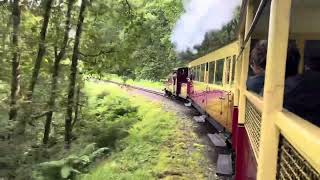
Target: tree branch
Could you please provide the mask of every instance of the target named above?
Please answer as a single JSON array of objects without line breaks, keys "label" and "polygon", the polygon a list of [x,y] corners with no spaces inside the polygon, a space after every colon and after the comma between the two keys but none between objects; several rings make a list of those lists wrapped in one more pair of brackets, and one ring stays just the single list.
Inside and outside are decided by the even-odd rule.
[{"label": "tree branch", "polygon": [[2,6],[6,4],[7,4],[8,0],[2,0],[4,1],[0,1],[0,6]]},{"label": "tree branch", "polygon": [[54,55],[56,60],[58,57],[58,53],[59,55],[58,50],[57,46],[54,46]]},{"label": "tree branch", "polygon": [[47,115],[50,111],[47,111],[43,113],[38,115],[33,115],[32,118],[33,119],[35,120]]},{"label": "tree branch", "polygon": [[128,14],[130,17],[131,24],[133,19],[133,15],[132,11],[133,11],[131,6],[129,2],[127,1],[129,0],[125,0],[125,3],[128,7]]}]

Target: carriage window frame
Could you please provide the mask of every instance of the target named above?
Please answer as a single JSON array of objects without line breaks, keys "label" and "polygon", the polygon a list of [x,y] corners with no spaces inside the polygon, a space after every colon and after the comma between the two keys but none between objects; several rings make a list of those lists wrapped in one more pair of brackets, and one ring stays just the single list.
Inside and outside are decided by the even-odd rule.
[{"label": "carriage window frame", "polygon": [[[225,60],[224,58],[222,59],[216,60],[215,71],[215,80],[214,84],[219,85],[223,85],[224,72],[225,64]],[[219,77],[218,75],[219,73]]]},{"label": "carriage window frame", "polygon": [[199,81],[199,79],[200,67],[201,66],[197,65],[195,67],[195,73],[196,71],[195,76],[195,81]]},{"label": "carriage window frame", "polygon": [[225,83],[223,84],[229,84],[231,79],[230,74],[231,68],[231,64],[232,62],[231,57],[228,57],[226,58],[225,59],[224,75],[224,77]]},{"label": "carriage window frame", "polygon": [[189,71],[190,75],[189,73],[190,77],[190,80],[194,81],[195,79],[195,69],[193,65],[191,68],[191,71]]},{"label": "carriage window frame", "polygon": [[236,55],[233,55],[232,63],[231,67],[232,66],[231,82],[231,84],[234,84],[235,80],[235,76],[236,66]]},{"label": "carriage window frame", "polygon": [[192,67],[191,66],[190,71],[188,71],[189,76],[187,77],[191,78],[189,79],[193,81],[195,77],[195,69],[196,68]]},{"label": "carriage window frame", "polygon": [[215,80],[215,73],[216,61],[211,61],[210,63],[209,61],[208,70],[209,68],[208,83],[210,84],[214,84]]}]

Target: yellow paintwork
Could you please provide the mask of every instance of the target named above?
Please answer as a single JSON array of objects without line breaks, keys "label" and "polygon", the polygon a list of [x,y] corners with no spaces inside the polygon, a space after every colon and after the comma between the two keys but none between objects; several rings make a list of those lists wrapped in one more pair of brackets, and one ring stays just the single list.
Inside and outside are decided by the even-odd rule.
[{"label": "yellow paintwork", "polygon": [[[282,134],[296,149],[319,173],[320,171],[320,129],[312,124],[289,112],[283,110],[284,75],[285,71],[285,66],[288,38],[296,40],[301,54],[304,54],[304,46],[305,40],[320,40],[320,25],[310,25],[311,21],[300,21],[304,17],[319,17],[320,14],[318,10],[314,11],[308,11],[309,6],[304,9],[300,7],[296,8],[298,3],[303,4],[303,2],[298,1],[293,5],[296,14],[294,18],[301,19],[293,21],[292,27],[296,27],[295,31],[289,34],[290,16],[292,7],[291,0],[272,0],[271,4],[268,36],[268,48],[265,85],[264,86],[264,96],[263,98],[253,93],[247,91],[245,84],[247,79],[249,54],[249,45],[247,45],[242,55],[241,61],[242,67],[240,73],[236,73],[236,80],[240,77],[239,88],[240,92],[239,113],[239,123],[244,123],[245,102],[247,98],[262,114],[260,149],[257,161],[258,165],[257,172],[257,179],[276,179],[278,149],[279,135]],[[245,24],[244,30],[240,28],[239,43],[245,38],[243,32],[247,33],[250,27],[252,20],[253,7],[261,2],[257,0],[249,0],[244,20]],[[299,67],[299,73],[303,73],[303,55]],[[259,34],[259,32],[252,36],[265,38],[267,34]],[[298,23],[306,24],[305,26]],[[251,137],[248,138],[251,142]],[[238,86],[236,81],[236,88]]]},{"label": "yellow paintwork", "polygon": [[210,53],[191,62],[190,61],[189,67],[191,67],[199,65],[204,63],[218,60],[223,59],[230,56],[236,55],[239,50],[239,46],[238,41],[235,41],[225,46]]},{"label": "yellow paintwork", "polygon": [[320,136],[320,129],[307,121],[287,111],[283,112],[279,112],[275,114],[276,118],[275,124],[280,128],[281,134],[285,136],[291,143],[305,158],[319,173],[320,171],[320,142],[319,138]]},{"label": "yellow paintwork", "polygon": [[263,98],[260,96],[252,92],[245,90],[244,92],[246,99],[250,101],[260,113],[261,112],[263,111]]},{"label": "yellow paintwork", "polygon": [[[232,82],[227,80],[227,76],[231,77],[232,73],[232,57],[238,54],[239,50],[239,44],[237,40],[207,55],[195,60],[189,63],[189,67],[192,67],[223,59],[224,59],[224,67],[223,71],[222,84],[220,85],[208,83],[209,77],[209,72],[205,70],[204,82],[193,81],[193,87],[195,92],[201,92],[208,91],[212,94],[206,98],[204,95],[201,99],[205,99],[205,104],[199,104],[209,115],[223,126],[225,127],[227,131],[232,132],[232,113],[231,109],[234,103],[233,92],[234,90]],[[220,90],[220,94],[213,95],[212,90]],[[214,66],[216,73],[217,66]],[[215,81],[215,75],[214,77],[214,83]]]},{"label": "yellow paintwork", "polygon": [[[320,173],[320,128],[315,126],[295,115],[283,109],[284,80],[288,38],[296,40],[301,54],[304,54],[305,40],[320,40],[320,24],[314,25],[315,29],[308,28],[313,24],[310,22],[302,22],[305,26],[297,24],[302,17],[312,17],[312,13],[320,16],[320,11],[308,11],[308,6],[304,11],[302,7],[297,7],[299,3],[303,5],[303,1],[296,1],[291,7],[291,0],[272,0],[270,10],[269,27],[268,31],[262,32],[255,32],[252,37],[256,38],[259,37],[268,38],[268,45],[267,62],[265,74],[264,96],[262,97],[246,90],[246,82],[248,77],[250,49],[250,38],[243,52],[236,63],[235,68],[235,82],[233,84],[225,78],[232,75],[232,67],[233,55],[238,54],[245,38],[251,26],[254,14],[254,10],[260,2],[260,0],[248,0],[239,31],[239,40],[231,43],[207,55],[193,61],[189,65],[189,67],[197,66],[205,63],[224,59],[223,81],[223,85],[209,84],[208,81],[209,72],[205,72],[204,78],[205,82],[193,82],[193,87],[195,91],[200,92],[215,90],[220,90],[222,99],[207,98],[205,111],[222,125],[229,131],[231,131],[231,113],[230,108],[232,105],[239,106],[239,124],[243,124],[245,119],[245,109],[247,100],[251,102],[262,115],[261,124],[261,134],[258,155],[255,155],[258,164],[257,171],[257,179],[266,180],[272,180],[276,178],[278,151],[278,146],[280,134],[284,136],[309,163]],[[296,8],[296,15],[293,17],[299,20],[294,21],[290,20],[290,16],[292,7]],[[289,34],[289,26],[291,21],[293,22],[292,26],[298,29]],[[303,64],[304,60],[302,56],[299,68],[299,73],[303,73]],[[231,70],[227,76],[227,60],[230,59],[229,65]],[[253,137],[249,137],[250,143]],[[216,72],[216,64],[214,67]],[[303,13],[305,11],[309,12]]]},{"label": "yellow paintwork", "polygon": [[[251,42],[250,44],[250,39],[245,48],[243,52],[241,60],[242,60],[241,67],[240,81],[239,88],[240,92],[239,97],[239,118],[238,120],[239,124],[244,124],[245,117],[245,113],[246,99],[244,92],[246,91],[246,84],[248,73],[249,64],[250,46]],[[253,6],[252,1],[249,0],[246,12],[247,12],[246,15],[245,31],[245,35],[241,35],[242,38],[245,38],[248,32],[252,22],[253,18]]]},{"label": "yellow paintwork", "polygon": [[181,90],[180,97],[185,98],[187,98],[188,94],[187,96],[187,83],[182,83],[181,86]]},{"label": "yellow paintwork", "polygon": [[215,120],[225,127],[228,132],[232,132],[232,109],[231,109],[233,106],[233,95],[232,93],[224,92],[225,93],[221,96],[224,98],[220,99],[219,98],[215,99],[208,99],[206,111],[212,118],[213,116]]},{"label": "yellow paintwork", "polygon": [[261,128],[260,151],[259,153],[257,179],[274,179],[276,178],[277,166],[278,149],[280,129],[275,126],[275,116],[276,112],[282,111],[283,101],[285,72],[289,32],[290,18],[291,0],[273,0],[271,4],[269,35],[268,40],[267,61],[265,73],[264,97],[264,103],[262,115]]},{"label": "yellow paintwork", "polygon": [[207,84],[203,82],[193,81],[193,85],[194,91],[199,92],[201,92],[206,91],[207,85]]}]

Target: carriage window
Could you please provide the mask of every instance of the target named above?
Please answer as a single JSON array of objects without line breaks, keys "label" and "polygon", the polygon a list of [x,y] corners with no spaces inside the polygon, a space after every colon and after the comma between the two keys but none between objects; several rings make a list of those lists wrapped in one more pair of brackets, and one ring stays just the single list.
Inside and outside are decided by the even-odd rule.
[{"label": "carriage window", "polygon": [[216,61],[216,65],[215,80],[215,84],[222,85],[223,76],[224,60],[225,59],[221,59],[221,60]]},{"label": "carriage window", "polygon": [[195,74],[196,76],[195,71],[195,67],[191,67],[190,76],[189,78],[194,81],[195,79]]},{"label": "carriage window", "polygon": [[248,90],[260,96],[264,95],[263,94],[264,88],[265,75],[266,63],[267,48],[268,43],[267,41],[269,33],[270,10],[271,2],[272,1],[267,1],[267,3],[263,9],[263,11],[260,18],[259,18],[257,23],[252,32],[250,44],[250,53],[248,61],[249,61],[248,74],[246,85]]},{"label": "carriage window", "polygon": [[201,64],[200,67],[200,74],[199,79],[200,77],[199,81],[201,82],[204,82],[205,66],[205,64]]},{"label": "carriage window", "polygon": [[210,62],[209,65],[209,83],[214,83],[214,78],[215,66],[215,62],[213,61],[214,62]]},{"label": "carriage window", "polygon": [[190,70],[189,72],[188,70],[188,77],[190,80],[194,80],[195,73],[194,68],[195,67],[191,67]]},{"label": "carriage window", "polygon": [[197,80],[196,79],[196,71],[195,67],[192,67],[192,73],[191,71],[192,76],[191,76],[193,81]]},{"label": "carriage window", "polygon": [[198,81],[199,81],[200,70],[200,66],[196,66],[196,73],[195,80]]},{"label": "carriage window", "polygon": [[320,113],[319,109],[320,105],[319,103],[320,99],[320,84],[315,82],[320,82],[320,41],[316,40],[304,41],[304,54],[300,55],[304,58],[304,72],[301,76],[299,74],[288,76],[285,81],[285,85],[284,104],[283,103],[284,108],[295,114],[320,127]]},{"label": "carriage window", "polygon": [[231,79],[232,83],[234,83],[235,77],[236,63],[236,55],[233,56],[232,67],[232,75]]}]

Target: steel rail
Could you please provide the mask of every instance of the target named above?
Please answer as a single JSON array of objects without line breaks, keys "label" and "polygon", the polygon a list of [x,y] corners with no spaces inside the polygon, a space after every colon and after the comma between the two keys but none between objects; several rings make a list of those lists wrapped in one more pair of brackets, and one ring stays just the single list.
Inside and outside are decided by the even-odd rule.
[{"label": "steel rail", "polygon": [[115,84],[122,86],[123,86],[139,90],[143,91],[157,95],[165,96],[164,95],[164,93],[159,91],[152,90],[140,87],[130,85],[123,83],[113,81],[109,80],[99,80],[102,81],[107,82]]}]

